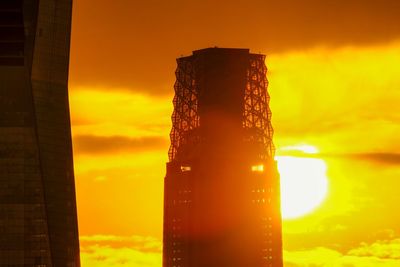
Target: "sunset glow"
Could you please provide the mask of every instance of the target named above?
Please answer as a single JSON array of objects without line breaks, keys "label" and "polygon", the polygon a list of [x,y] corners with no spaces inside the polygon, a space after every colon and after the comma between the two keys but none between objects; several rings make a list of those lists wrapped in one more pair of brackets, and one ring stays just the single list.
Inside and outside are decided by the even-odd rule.
[{"label": "sunset glow", "polygon": [[[399,245],[400,241],[400,216],[397,211],[399,202],[400,150],[400,31],[399,0],[367,1],[197,1],[100,1],[74,1],[74,10],[70,73],[70,100],[82,267],[162,267],[163,186],[171,126],[176,62],[177,56],[188,55],[193,50],[208,47],[248,47],[253,52],[266,54],[274,141],[281,180],[281,199],[283,219],[283,243],[285,267],[400,267]],[[255,165],[254,171],[262,170]]]},{"label": "sunset glow", "polygon": [[300,145],[288,146],[287,146],[280,148],[278,148],[282,151],[299,151],[305,153],[311,154],[315,154],[319,152],[319,150],[314,146],[303,144]]},{"label": "sunset glow", "polygon": [[306,215],[311,212],[312,212],[322,203],[326,196],[328,191],[328,180],[326,174],[326,164],[322,159],[302,158],[287,156],[278,156],[277,159],[281,182],[281,207],[283,219],[294,219]]}]

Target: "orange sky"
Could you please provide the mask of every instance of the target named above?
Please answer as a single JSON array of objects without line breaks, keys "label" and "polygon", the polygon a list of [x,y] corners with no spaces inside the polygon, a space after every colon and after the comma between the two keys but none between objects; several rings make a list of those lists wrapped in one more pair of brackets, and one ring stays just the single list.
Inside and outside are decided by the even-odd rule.
[{"label": "orange sky", "polygon": [[278,155],[307,156],[289,151],[283,148],[304,144],[318,147],[319,153],[311,155],[326,162],[329,187],[327,198],[313,213],[298,219],[285,221],[283,226],[285,266],[350,267],[400,266],[400,216],[396,212],[400,197],[398,193],[400,169],[400,89],[400,4],[397,0],[299,1],[242,0],[228,1],[194,0],[190,1],[176,0],[166,1],[88,0],[74,2],[70,76],[70,96],[81,245],[83,266],[97,267],[128,266],[161,266],[161,254],[163,179],[169,143],[168,136],[171,125],[173,86],[176,57],[189,54],[193,50],[211,46],[228,47],[249,47],[252,51],[267,54],[268,77],[276,145]]}]

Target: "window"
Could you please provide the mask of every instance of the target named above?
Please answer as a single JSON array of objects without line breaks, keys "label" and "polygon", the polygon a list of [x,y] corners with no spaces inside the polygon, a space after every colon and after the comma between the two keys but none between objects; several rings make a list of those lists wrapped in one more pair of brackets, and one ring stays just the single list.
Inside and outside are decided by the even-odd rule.
[{"label": "window", "polygon": [[181,170],[182,172],[186,172],[191,171],[191,167],[189,166],[181,166]]},{"label": "window", "polygon": [[252,172],[263,172],[264,170],[264,165],[260,164],[261,165],[253,165],[251,168]]}]

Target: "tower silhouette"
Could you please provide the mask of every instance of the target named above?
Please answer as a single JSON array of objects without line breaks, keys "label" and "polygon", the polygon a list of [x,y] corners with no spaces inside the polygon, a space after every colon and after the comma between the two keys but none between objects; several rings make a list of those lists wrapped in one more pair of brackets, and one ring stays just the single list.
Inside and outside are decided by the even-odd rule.
[{"label": "tower silhouette", "polygon": [[256,267],[260,266],[282,267],[282,250],[279,176],[274,158],[273,133],[267,88],[265,55],[252,54],[246,49],[210,48],[196,51],[190,56],[177,59],[177,64],[174,102],[174,111],[172,117],[171,143],[165,180],[164,201],[164,236],[163,267],[219,267],[223,266],[238,267]]},{"label": "tower silhouette", "polygon": [[80,263],[73,166],[70,121],[68,99],[68,73],[72,0],[0,0],[0,7],[0,266],[27,267],[79,267]]}]

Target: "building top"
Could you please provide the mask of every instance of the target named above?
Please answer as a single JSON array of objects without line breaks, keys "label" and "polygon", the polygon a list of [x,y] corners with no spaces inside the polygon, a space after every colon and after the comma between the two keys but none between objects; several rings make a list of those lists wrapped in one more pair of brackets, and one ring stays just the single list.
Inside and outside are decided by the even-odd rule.
[{"label": "building top", "polygon": [[214,47],[210,47],[208,48],[196,50],[192,52],[192,55],[188,56],[183,56],[179,58],[178,59],[178,60],[184,58],[189,58],[193,56],[202,55],[209,54],[207,55],[217,54],[222,55],[220,54],[231,55],[248,55],[261,56],[265,57],[265,55],[264,54],[256,53],[250,53],[250,49],[246,48],[226,48]]},{"label": "building top", "polygon": [[193,55],[203,53],[239,53],[248,54],[250,53],[250,49],[246,48],[225,48],[213,47],[209,47],[211,48],[207,48],[193,51]]},{"label": "building top", "polygon": [[267,69],[264,61],[266,56],[259,54],[251,54],[249,49],[225,48],[218,48],[214,47],[194,51],[192,56],[182,57],[177,60],[176,80],[175,84],[174,111],[172,118],[173,126],[171,132],[171,145],[169,153],[171,161],[175,159],[186,161],[197,157],[201,159],[203,154],[226,155],[236,155],[235,151],[250,150],[248,158],[252,157],[262,159],[273,157],[274,151],[272,140],[273,133],[267,88],[268,82],[266,77]]}]

